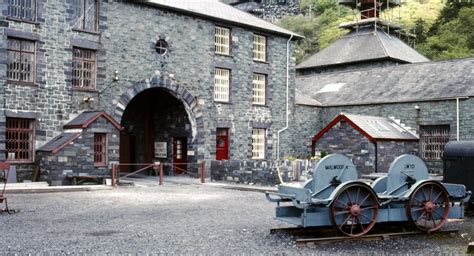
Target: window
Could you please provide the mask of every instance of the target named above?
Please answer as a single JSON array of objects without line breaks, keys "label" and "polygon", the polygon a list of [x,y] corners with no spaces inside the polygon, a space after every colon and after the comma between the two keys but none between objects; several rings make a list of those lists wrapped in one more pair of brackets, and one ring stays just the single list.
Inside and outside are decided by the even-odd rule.
[{"label": "window", "polygon": [[8,0],[8,16],[14,18],[21,19],[19,20],[33,21],[35,20],[35,16],[36,8],[35,4],[36,0]]},{"label": "window", "polygon": [[226,28],[220,27],[216,27],[215,30],[215,53],[223,54],[228,55],[230,54],[230,30]]},{"label": "window", "polygon": [[168,44],[165,40],[161,39],[160,40],[159,39],[155,45],[155,48],[157,52],[158,53],[162,56],[166,55],[168,51]]},{"label": "window", "polygon": [[33,41],[15,38],[8,38],[8,57],[7,76],[8,80],[21,82],[34,83],[35,81],[35,61],[35,42]]},{"label": "window", "polygon": [[265,157],[265,129],[253,129],[252,132],[252,159],[264,159]]},{"label": "window", "polygon": [[266,38],[267,37],[255,34],[254,33],[253,42],[253,59],[259,61],[266,61]]},{"label": "window", "polygon": [[82,30],[91,31],[98,31],[98,11],[99,13],[98,4],[98,0],[74,0],[75,12],[77,16],[76,27]]},{"label": "window", "polygon": [[73,59],[72,82],[73,88],[90,89],[95,89],[96,64],[96,51],[87,49],[77,48],[73,48]]},{"label": "window", "polygon": [[34,154],[34,119],[7,118],[6,123],[6,140],[5,144],[6,152],[6,157],[7,161],[12,162],[32,162]]},{"label": "window", "polygon": [[265,105],[265,97],[266,91],[265,93],[266,87],[266,76],[262,74],[255,74],[254,72],[253,77],[253,96],[252,103],[258,105]]},{"label": "window", "polygon": [[97,166],[106,166],[107,164],[107,135],[104,133],[95,133],[94,136],[94,165]]},{"label": "window", "polygon": [[229,102],[230,77],[230,70],[226,69],[217,68],[215,69],[214,86],[214,99],[215,101],[224,102]]},{"label": "window", "polygon": [[441,160],[443,155],[444,147],[449,141],[449,133],[450,129],[449,125],[441,125],[437,126],[420,126],[420,149],[422,158],[426,160]]}]

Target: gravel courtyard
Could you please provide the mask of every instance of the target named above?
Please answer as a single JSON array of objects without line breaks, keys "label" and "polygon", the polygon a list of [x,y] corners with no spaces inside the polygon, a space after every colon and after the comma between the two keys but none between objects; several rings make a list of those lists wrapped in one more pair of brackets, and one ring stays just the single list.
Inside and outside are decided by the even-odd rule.
[{"label": "gravel courtyard", "polygon": [[34,194],[12,194],[8,196],[11,208],[21,210],[14,214],[0,214],[0,255],[11,254],[163,254],[209,255],[236,254],[242,255],[253,254],[274,254],[283,255],[306,254],[377,254],[429,254],[434,253],[465,254],[470,234],[474,235],[474,219],[468,218],[465,222],[449,223],[449,227],[460,228],[459,234],[448,236],[433,235],[380,241],[362,241],[344,242],[321,245],[296,246],[291,237],[284,235],[270,235],[270,228],[287,226],[273,219],[275,205],[266,201],[264,194],[257,192],[231,190],[208,185],[185,185],[167,183],[163,186],[133,187],[123,187],[107,191]]}]

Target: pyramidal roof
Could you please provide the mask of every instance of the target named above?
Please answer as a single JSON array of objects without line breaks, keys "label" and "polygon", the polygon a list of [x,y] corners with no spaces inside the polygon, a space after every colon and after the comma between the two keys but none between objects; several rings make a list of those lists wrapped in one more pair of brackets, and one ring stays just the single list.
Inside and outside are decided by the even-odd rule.
[{"label": "pyramidal roof", "polygon": [[387,59],[391,59],[403,63],[416,63],[430,61],[425,57],[399,39],[394,35],[390,35],[380,28],[375,29],[373,25],[369,25],[350,32],[345,36],[337,40],[332,44],[305,60],[296,67],[298,69],[306,69],[330,66],[353,63],[368,61]]}]

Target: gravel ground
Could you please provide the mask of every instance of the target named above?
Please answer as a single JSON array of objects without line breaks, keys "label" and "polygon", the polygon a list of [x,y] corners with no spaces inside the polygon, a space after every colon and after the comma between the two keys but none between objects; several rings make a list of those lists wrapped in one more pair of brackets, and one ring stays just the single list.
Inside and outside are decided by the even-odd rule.
[{"label": "gravel ground", "polygon": [[254,254],[274,254],[283,255],[306,254],[345,254],[350,255],[428,254],[438,253],[455,254],[465,254],[470,234],[474,234],[474,219],[468,218],[463,222],[449,223],[447,227],[460,229],[459,235],[447,236],[434,235],[395,239],[386,241],[361,241],[343,242],[320,245],[296,246],[292,237],[285,235],[274,235],[269,233],[270,228],[288,226],[273,219],[275,205],[266,201],[264,194],[256,192],[237,191],[204,185],[167,184],[163,186],[135,187],[122,187],[111,191],[35,194],[12,194],[8,196],[11,208],[21,210],[14,214],[0,214],[0,255],[11,254],[182,254],[190,255],[201,254],[237,254],[241,255]]}]

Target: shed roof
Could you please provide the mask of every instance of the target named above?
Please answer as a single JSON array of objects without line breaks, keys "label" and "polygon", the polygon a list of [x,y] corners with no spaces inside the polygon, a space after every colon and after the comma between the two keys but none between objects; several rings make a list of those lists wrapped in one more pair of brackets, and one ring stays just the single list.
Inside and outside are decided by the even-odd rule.
[{"label": "shed roof", "polygon": [[404,63],[411,63],[426,62],[430,60],[425,57],[396,37],[388,34],[381,29],[375,29],[371,26],[361,28],[357,31],[351,31],[345,36],[337,40],[327,47],[305,60],[296,67],[298,69],[306,69],[361,62],[384,59],[392,59]]},{"label": "shed roof", "polygon": [[103,111],[85,111],[80,114],[75,118],[69,122],[65,125],[64,124],[64,129],[78,129],[76,128],[84,129],[86,128],[96,120],[101,117],[105,118],[107,120],[118,129],[122,129],[121,125],[105,112]]},{"label": "shed roof", "polygon": [[320,102],[325,106],[338,106],[406,102],[426,101],[460,97],[474,96],[474,57],[470,58],[431,62],[367,69],[363,69],[343,72],[335,72],[296,77],[296,86],[303,94]]},{"label": "shed roof", "polygon": [[443,156],[444,158],[449,157],[474,157],[474,141],[451,141],[446,144],[444,148],[444,152]]},{"label": "shed roof", "polygon": [[42,151],[56,153],[67,145],[72,142],[79,137],[82,133],[78,132],[80,133],[63,133],[54,138],[39,148],[38,151]]},{"label": "shed roof", "polygon": [[341,113],[323,129],[313,137],[312,141],[316,142],[333,127],[342,120],[344,120],[363,135],[370,141],[389,140],[414,141],[419,140],[419,137],[406,128],[389,118],[373,116],[358,115]]},{"label": "shed roof", "polygon": [[295,39],[299,38],[300,40],[303,36],[290,31],[258,18],[252,15],[217,0],[133,0],[136,2],[152,5],[173,10],[191,15],[200,16],[206,18],[240,25],[266,31],[289,36],[293,35]]}]

